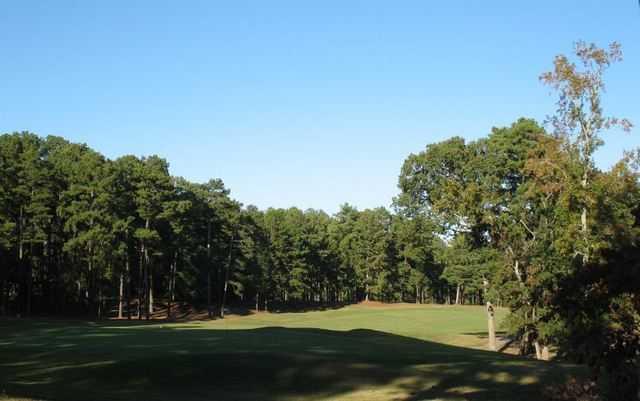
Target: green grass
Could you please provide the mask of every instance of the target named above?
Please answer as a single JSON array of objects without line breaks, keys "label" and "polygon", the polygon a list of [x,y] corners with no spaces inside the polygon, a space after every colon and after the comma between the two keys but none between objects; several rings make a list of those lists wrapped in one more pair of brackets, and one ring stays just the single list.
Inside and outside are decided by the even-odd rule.
[{"label": "green grass", "polygon": [[188,401],[205,400],[415,400],[539,400],[542,386],[561,379],[576,369],[553,363],[545,363],[466,347],[484,347],[486,331],[485,315],[481,307],[394,307],[353,307],[317,312],[270,314],[265,313],[210,322],[141,324],[122,322],[93,323],[76,321],[12,320],[0,321],[0,393],[9,397],[54,400],[156,400]]}]

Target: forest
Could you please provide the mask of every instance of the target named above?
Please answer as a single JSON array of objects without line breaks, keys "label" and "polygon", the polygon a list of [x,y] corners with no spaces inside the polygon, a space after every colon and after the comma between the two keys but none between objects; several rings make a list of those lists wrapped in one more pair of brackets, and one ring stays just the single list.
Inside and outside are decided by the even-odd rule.
[{"label": "forest", "polygon": [[157,303],[166,304],[176,300],[206,307],[217,315],[222,314],[224,304],[243,304],[262,309],[348,303],[371,299],[386,302],[451,302],[451,286],[465,287],[472,300],[479,290],[476,277],[461,278],[452,270],[444,279],[442,261],[446,248],[428,217],[409,218],[382,208],[360,211],[346,204],[333,217],[319,210],[273,209],[262,211],[252,206],[244,206],[232,199],[221,179],[214,179],[202,184],[170,176],[168,162],[157,156],[145,157],[125,156],[111,161],[85,145],[72,143],[58,137],[43,138],[24,132],[3,135],[0,139],[3,165],[3,242],[3,265],[9,267],[2,278],[3,312],[14,314],[84,314],[99,318],[114,315],[147,319]]},{"label": "forest", "polygon": [[159,156],[107,158],[84,144],[72,143],[61,137],[22,132],[0,135],[0,314],[15,316],[51,315],[133,319],[149,319],[157,308],[166,309],[169,320],[178,304],[189,304],[207,311],[210,317],[222,317],[231,306],[270,311],[336,306],[363,301],[498,305],[510,308],[505,325],[509,333],[520,340],[520,351],[547,360],[551,346],[560,354],[589,365],[611,394],[609,399],[624,399],[638,389],[637,354],[640,350],[640,250],[640,152],[629,152],[609,170],[597,169],[593,154],[603,142],[600,134],[610,128],[632,129],[629,121],[604,115],[601,98],[606,68],[622,59],[619,44],[603,49],[579,41],[574,57],[559,56],[541,80],[557,93],[557,112],[544,123],[525,117],[471,141],[456,136],[407,156],[399,171],[398,196],[391,200],[392,207],[360,210],[345,203],[334,216],[320,210],[260,209],[237,202],[219,177],[200,184],[171,175],[168,161]]}]

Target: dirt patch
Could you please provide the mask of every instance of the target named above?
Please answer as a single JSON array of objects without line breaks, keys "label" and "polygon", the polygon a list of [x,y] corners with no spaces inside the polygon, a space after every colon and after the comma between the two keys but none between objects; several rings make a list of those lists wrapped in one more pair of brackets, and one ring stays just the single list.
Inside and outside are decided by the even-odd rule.
[{"label": "dirt patch", "polygon": [[[213,317],[210,318],[207,309],[199,307],[183,302],[178,302],[172,305],[171,312],[171,318],[169,318],[167,304],[157,304],[154,308],[154,312],[150,315],[148,320],[159,321],[189,322],[192,321],[213,320],[220,319],[218,307],[212,310]],[[233,319],[254,314],[257,312],[246,308],[232,307],[230,308],[225,308],[225,319]],[[145,312],[142,315],[142,319],[139,319],[137,309],[134,307],[131,314],[131,320],[147,320]],[[110,320],[130,320],[125,312],[123,318],[113,317]]]},{"label": "dirt patch", "polygon": [[359,303],[351,305],[351,307],[362,308],[397,308],[401,309],[412,308],[420,308],[425,306],[425,304],[407,303],[402,302],[394,303],[386,303],[378,301],[364,301]]}]

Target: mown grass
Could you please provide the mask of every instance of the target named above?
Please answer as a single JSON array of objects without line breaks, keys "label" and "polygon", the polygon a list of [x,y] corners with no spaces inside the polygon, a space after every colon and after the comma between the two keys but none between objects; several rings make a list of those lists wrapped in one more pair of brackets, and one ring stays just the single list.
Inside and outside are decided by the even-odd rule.
[{"label": "mown grass", "polygon": [[185,323],[90,322],[42,320],[0,320],[0,393],[9,397],[54,400],[183,400],[188,401],[211,400],[483,400],[539,400],[542,386],[561,380],[577,369],[555,363],[546,363],[467,347],[484,347],[487,324],[481,307],[410,306],[365,308],[354,306],[335,310],[316,312],[271,314],[265,313],[216,321]]}]

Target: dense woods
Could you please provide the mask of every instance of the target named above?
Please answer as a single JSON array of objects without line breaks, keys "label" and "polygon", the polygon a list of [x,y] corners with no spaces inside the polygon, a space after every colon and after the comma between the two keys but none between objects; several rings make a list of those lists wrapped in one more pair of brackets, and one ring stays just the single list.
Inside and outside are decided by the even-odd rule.
[{"label": "dense woods", "polygon": [[2,170],[2,312],[25,315],[48,313],[67,314],[86,313],[99,318],[106,316],[149,317],[156,305],[170,306],[175,300],[208,307],[211,314],[223,315],[225,304],[240,304],[262,309],[356,302],[367,299],[384,301],[445,302],[450,285],[440,277],[442,266],[437,257],[445,247],[426,218],[409,219],[381,209],[359,211],[345,204],[334,217],[317,210],[281,209],[259,210],[252,206],[244,207],[232,199],[221,179],[199,184],[169,175],[168,162],[156,156],[140,158],[128,155],[111,161],[84,145],[71,143],[59,137],[41,137],[25,132],[0,136]]},{"label": "dense woods", "polygon": [[0,135],[0,312],[4,315],[58,314],[148,319],[160,305],[170,316],[176,301],[207,308],[209,316],[224,316],[226,306],[235,305],[264,310],[336,305],[364,301],[503,305],[512,309],[507,322],[509,334],[520,340],[521,352],[546,359],[552,346],[561,354],[588,364],[612,400],[637,396],[637,354],[640,349],[640,253],[637,248],[640,235],[640,154],[631,152],[606,172],[596,167],[592,156],[602,141],[598,133],[614,126],[630,129],[629,121],[604,116],[601,101],[604,70],[622,57],[617,43],[605,50],[578,42],[575,62],[564,56],[556,57],[552,70],[540,78],[560,95],[549,131],[534,120],[524,118],[471,142],[458,137],[427,146],[422,152],[409,155],[402,166],[392,212],[384,208],[359,210],[345,203],[334,216],[318,210],[282,209],[262,210],[236,202],[220,178],[197,184],[170,174],[168,162],[158,156],[109,159],[89,147],[52,136],[42,137],[26,132]]}]

